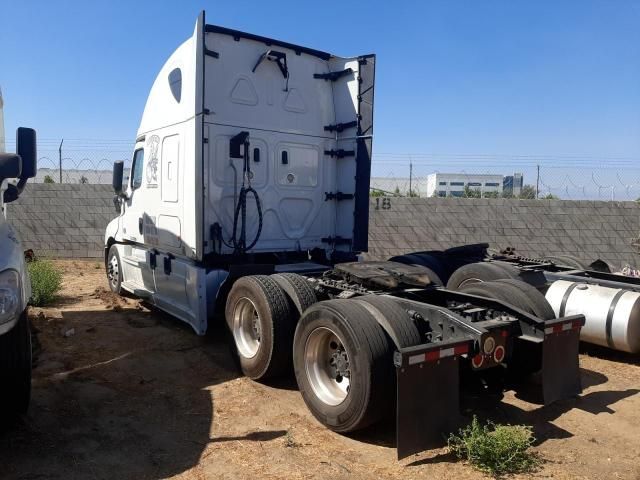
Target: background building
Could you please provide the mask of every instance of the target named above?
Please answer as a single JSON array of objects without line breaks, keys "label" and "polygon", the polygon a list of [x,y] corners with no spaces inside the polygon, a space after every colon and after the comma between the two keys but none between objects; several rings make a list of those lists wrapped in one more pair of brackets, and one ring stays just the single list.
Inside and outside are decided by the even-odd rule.
[{"label": "background building", "polygon": [[466,186],[470,189],[479,191],[483,197],[487,193],[496,193],[500,196],[503,190],[503,175],[487,174],[467,174],[445,173],[431,173],[427,178],[426,196],[453,197],[460,197],[464,196]]},{"label": "background building", "polygon": [[523,173],[514,173],[513,175],[505,176],[503,182],[503,191],[505,194],[509,193],[514,196],[519,196],[522,190],[523,184]]}]

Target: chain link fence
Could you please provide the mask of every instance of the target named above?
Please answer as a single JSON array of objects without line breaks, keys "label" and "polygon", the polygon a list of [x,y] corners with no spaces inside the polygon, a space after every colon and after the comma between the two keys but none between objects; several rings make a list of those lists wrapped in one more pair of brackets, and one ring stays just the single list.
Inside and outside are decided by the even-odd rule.
[{"label": "chain link fence", "polygon": [[[111,184],[113,164],[116,161],[125,161],[125,178],[130,168],[133,142],[128,140],[72,139],[38,139],[38,174],[33,181],[37,183],[92,184]],[[15,143],[7,140],[7,151],[14,151]]]},{"label": "chain link fence", "polygon": [[502,197],[545,198],[572,200],[634,201],[640,199],[640,159],[625,157],[604,158],[581,156],[527,156],[422,154],[418,155],[381,153],[374,156],[371,177],[372,194],[427,197],[434,196],[447,197],[498,198]]},{"label": "chain link fence", "polygon": [[[374,154],[371,173],[371,195],[389,195],[427,197],[432,196],[485,197],[555,198],[573,200],[635,201],[640,198],[640,159],[628,157],[603,157],[560,155],[554,156],[500,155],[404,154],[381,153]],[[125,161],[125,178],[130,168],[133,142],[129,140],[99,139],[38,139],[39,169],[35,182],[106,184],[111,182],[112,169],[114,161]],[[15,145],[7,141],[7,149],[12,152]]]}]

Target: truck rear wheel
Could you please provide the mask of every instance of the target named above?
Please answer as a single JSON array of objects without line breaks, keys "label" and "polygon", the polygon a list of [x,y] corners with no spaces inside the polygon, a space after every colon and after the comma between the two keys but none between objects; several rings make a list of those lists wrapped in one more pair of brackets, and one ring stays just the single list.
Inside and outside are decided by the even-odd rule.
[{"label": "truck rear wheel", "polygon": [[250,378],[257,380],[276,376],[283,373],[291,364],[291,347],[294,330],[294,325],[290,303],[285,293],[274,280],[266,276],[244,276],[234,283],[227,298],[225,313],[226,321],[233,336],[243,373]]},{"label": "truck rear wheel", "polygon": [[514,278],[514,273],[504,266],[498,264],[486,262],[479,262],[465,265],[457,269],[451,276],[447,284],[447,288],[451,290],[458,290],[467,285],[471,284],[507,278]]},{"label": "truck rear wheel", "polygon": [[294,337],[293,359],[296,378],[302,396],[311,413],[323,424],[336,432],[349,432],[363,428],[374,423],[393,410],[395,391],[392,387],[395,383],[395,374],[392,358],[393,347],[385,332],[365,307],[354,301],[338,299],[320,302],[309,308],[299,321]]},{"label": "truck rear wheel", "polygon": [[543,260],[549,261],[562,266],[570,267],[581,270],[589,270],[590,268],[588,263],[581,260],[574,256],[570,255],[557,255],[553,256],[549,256],[543,257]]},{"label": "truck rear wheel", "polygon": [[0,392],[0,417],[10,418],[15,415],[25,413],[30,402],[32,357],[31,340],[29,324],[25,313],[10,331],[0,336]]},{"label": "truck rear wheel", "polygon": [[525,282],[514,279],[503,279],[499,280],[496,280],[495,283],[501,283],[513,286],[526,295],[533,311],[538,318],[546,320],[555,319],[555,314],[553,309],[543,294],[533,286]]},{"label": "truck rear wheel", "polygon": [[536,315],[534,308],[527,295],[514,286],[496,281],[491,281],[466,285],[459,289],[461,292],[495,299],[506,303],[533,315]]},{"label": "truck rear wheel", "polygon": [[107,277],[111,291],[118,294],[122,294],[122,265],[116,245],[112,245],[109,250],[106,269]]},{"label": "truck rear wheel", "polygon": [[303,277],[294,273],[281,273],[269,276],[278,283],[278,284],[291,300],[295,306],[299,315],[303,314],[305,310],[318,301],[315,291],[309,282]]},{"label": "truck rear wheel", "polygon": [[388,322],[392,326],[394,341],[397,347],[402,348],[410,347],[422,343],[421,333],[415,323],[400,305],[390,297],[378,295],[367,295],[358,298],[354,301],[365,305],[365,307],[372,308],[374,317],[380,316],[384,317],[384,321]]}]

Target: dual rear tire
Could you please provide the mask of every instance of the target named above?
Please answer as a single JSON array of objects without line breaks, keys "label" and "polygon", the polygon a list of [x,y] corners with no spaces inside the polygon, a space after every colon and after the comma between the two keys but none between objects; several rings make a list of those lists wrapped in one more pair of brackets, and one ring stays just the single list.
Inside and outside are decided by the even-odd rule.
[{"label": "dual rear tire", "polygon": [[350,432],[371,425],[393,411],[395,403],[395,372],[393,361],[394,342],[376,319],[377,315],[396,317],[400,325],[397,330],[398,341],[405,347],[420,342],[420,335],[414,324],[400,312],[392,300],[381,297],[362,297],[358,300],[337,299],[318,302],[314,290],[304,278],[294,274],[280,274],[269,276],[249,276],[238,279],[234,284],[227,298],[225,316],[235,344],[243,374],[255,380],[263,380],[283,374],[292,366],[303,399],[311,412],[323,424],[336,432]]},{"label": "dual rear tire", "polygon": [[555,315],[552,308],[542,293],[533,286],[519,279],[519,269],[506,262],[479,262],[465,265],[454,272],[447,285],[448,289],[461,291],[470,294],[491,298],[502,301],[544,320],[554,319]]}]

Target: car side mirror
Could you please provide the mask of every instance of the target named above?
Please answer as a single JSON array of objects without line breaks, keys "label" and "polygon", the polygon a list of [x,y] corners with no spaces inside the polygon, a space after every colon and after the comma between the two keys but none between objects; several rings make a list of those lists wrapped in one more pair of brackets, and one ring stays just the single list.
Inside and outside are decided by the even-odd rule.
[{"label": "car side mirror", "polygon": [[20,155],[9,153],[0,153],[0,184],[4,179],[16,178],[20,177],[22,170],[22,163]]},{"label": "car side mirror", "polygon": [[124,161],[116,161],[113,166],[112,183],[113,188],[115,193],[119,197],[123,195],[123,183]]},{"label": "car side mirror", "polygon": [[30,128],[18,127],[16,134],[16,152],[22,160],[22,170],[19,176],[22,179],[34,178],[37,173],[37,152],[36,131]]}]

